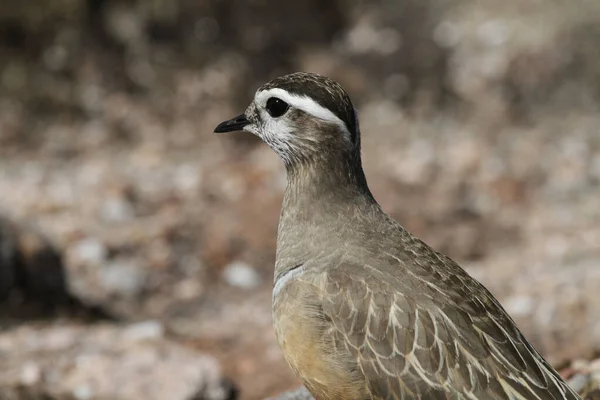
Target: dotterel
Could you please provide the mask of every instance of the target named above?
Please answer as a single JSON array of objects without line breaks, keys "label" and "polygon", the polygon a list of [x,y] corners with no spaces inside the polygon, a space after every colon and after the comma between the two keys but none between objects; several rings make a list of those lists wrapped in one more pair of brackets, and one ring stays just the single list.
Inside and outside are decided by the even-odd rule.
[{"label": "dotterel", "polygon": [[273,301],[274,324],[279,343],[290,366],[317,400],[468,399],[579,399],[556,372],[521,334],[514,322],[488,290],[449,258],[437,252],[411,234],[382,210],[369,191],[361,163],[359,122],[350,98],[340,85],[328,78],[310,73],[295,73],[275,79],[259,88],[245,113],[217,126],[215,132],[246,131],[258,136],[280,156],[286,166],[287,182],[278,231]]}]

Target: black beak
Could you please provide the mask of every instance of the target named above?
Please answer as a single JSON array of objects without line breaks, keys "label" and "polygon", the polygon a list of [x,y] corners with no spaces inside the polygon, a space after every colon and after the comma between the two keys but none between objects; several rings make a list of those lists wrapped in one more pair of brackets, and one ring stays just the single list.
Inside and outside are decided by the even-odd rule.
[{"label": "black beak", "polygon": [[222,133],[226,132],[239,131],[243,129],[247,125],[250,123],[244,114],[242,114],[229,120],[223,122],[218,125],[214,130],[215,133]]}]

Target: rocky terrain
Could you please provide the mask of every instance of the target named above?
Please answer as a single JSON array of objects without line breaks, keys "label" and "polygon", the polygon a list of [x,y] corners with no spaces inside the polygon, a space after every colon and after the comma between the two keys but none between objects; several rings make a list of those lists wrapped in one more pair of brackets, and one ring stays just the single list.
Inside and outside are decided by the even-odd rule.
[{"label": "rocky terrain", "polygon": [[341,82],[353,98],[360,113],[365,170],[376,198],[398,221],[427,242],[457,260],[496,295],[536,347],[581,392],[593,399],[600,384],[600,199],[600,5],[593,1],[467,2],[459,0],[330,2],[308,1],[281,6],[276,1],[177,1],[107,0],[26,2],[6,0],[0,12],[0,215],[0,374],[0,399],[228,399],[259,400],[299,387],[277,347],[271,324],[270,303],[276,229],[285,176],[278,158],[250,135],[212,135],[215,124],[243,111],[262,82],[289,71],[306,70],[326,74]]}]

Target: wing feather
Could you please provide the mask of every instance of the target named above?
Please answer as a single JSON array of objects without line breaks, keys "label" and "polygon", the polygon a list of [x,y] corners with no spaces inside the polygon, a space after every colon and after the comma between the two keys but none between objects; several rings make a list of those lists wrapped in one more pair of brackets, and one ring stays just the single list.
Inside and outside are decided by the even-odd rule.
[{"label": "wing feather", "polygon": [[[325,271],[321,286],[323,314],[330,325],[325,331],[325,340],[338,350],[343,349],[361,373],[368,392],[373,399],[576,399],[580,399],[524,338],[506,313],[489,292],[465,273],[453,275],[418,268],[400,278],[383,270],[346,261]],[[477,290],[478,298],[472,296],[472,290]],[[391,258],[401,264],[401,259]]]}]

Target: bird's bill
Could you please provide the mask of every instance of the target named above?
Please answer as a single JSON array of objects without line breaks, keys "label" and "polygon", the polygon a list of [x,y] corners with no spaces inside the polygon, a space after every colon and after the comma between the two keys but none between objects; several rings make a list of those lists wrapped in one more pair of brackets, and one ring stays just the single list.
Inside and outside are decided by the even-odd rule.
[{"label": "bird's bill", "polygon": [[223,122],[218,125],[214,130],[215,133],[220,133],[236,131],[241,131],[244,127],[250,123],[250,122],[244,114],[241,114],[229,120]]}]

